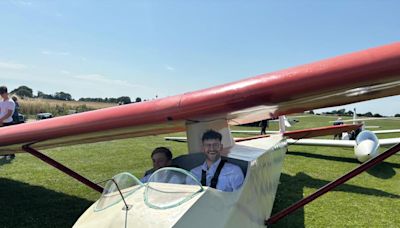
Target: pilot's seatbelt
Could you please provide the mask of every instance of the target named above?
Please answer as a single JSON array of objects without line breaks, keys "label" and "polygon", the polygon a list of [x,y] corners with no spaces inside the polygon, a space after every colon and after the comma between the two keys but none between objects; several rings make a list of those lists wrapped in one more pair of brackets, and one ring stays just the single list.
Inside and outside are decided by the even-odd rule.
[{"label": "pilot's seatbelt", "polygon": [[[218,184],[218,179],[221,171],[226,161],[227,160],[222,159],[221,160],[211,181],[210,187],[215,188],[216,188],[217,182]],[[201,182],[202,186],[206,186],[206,171],[204,170],[202,170],[202,175]]]}]

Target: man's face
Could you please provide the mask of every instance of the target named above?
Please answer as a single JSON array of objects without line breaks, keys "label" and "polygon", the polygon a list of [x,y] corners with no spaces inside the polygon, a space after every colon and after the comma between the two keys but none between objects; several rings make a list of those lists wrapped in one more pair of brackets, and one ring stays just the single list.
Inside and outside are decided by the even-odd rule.
[{"label": "man's face", "polygon": [[168,159],[164,153],[155,153],[152,157],[153,167],[156,171],[157,170],[161,168],[166,167],[171,165],[171,160]]},{"label": "man's face", "polygon": [[212,162],[213,162],[217,161],[220,157],[220,152],[222,151],[223,147],[220,140],[216,139],[208,139],[203,141],[203,151],[206,157],[206,159]]},{"label": "man's face", "polygon": [[7,97],[7,93],[1,93],[0,96],[4,99],[8,98]]}]

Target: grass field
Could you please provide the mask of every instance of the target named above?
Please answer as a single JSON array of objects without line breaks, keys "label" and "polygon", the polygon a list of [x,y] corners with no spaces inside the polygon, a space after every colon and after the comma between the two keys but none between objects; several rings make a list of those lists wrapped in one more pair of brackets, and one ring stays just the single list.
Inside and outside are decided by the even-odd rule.
[{"label": "grass field", "polygon": [[[80,215],[98,198],[99,194],[28,154],[18,154],[16,158],[10,162],[0,158],[0,227],[71,227]],[[334,191],[327,194],[282,220],[272,227],[398,227],[400,223],[400,153],[390,158],[382,164],[348,182]],[[149,156],[152,149],[158,146],[166,146],[171,148],[175,156],[186,153],[186,144],[164,141],[161,135],[61,148],[46,150],[46,154],[76,171],[95,182],[107,179],[118,173],[125,171],[130,172],[136,176],[141,177],[145,170],[151,167]],[[277,212],[315,191],[320,187],[359,165],[353,155],[353,151],[349,149],[318,147],[290,146],[285,161],[273,213]],[[330,125],[329,121],[336,117],[308,117],[297,118],[301,121],[293,129]],[[367,122],[371,125],[378,125],[383,129],[389,129],[400,128],[400,121],[392,120]],[[383,137],[400,137],[400,134],[390,134]],[[271,123],[271,129],[277,129],[277,123]],[[248,127],[234,127],[238,129],[259,129]],[[172,136],[183,136],[183,133],[172,134]]]}]

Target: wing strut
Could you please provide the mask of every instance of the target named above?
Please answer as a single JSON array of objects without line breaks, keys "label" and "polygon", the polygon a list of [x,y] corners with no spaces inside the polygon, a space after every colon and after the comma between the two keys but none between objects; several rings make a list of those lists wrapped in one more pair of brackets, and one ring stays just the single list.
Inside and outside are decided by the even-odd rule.
[{"label": "wing strut", "polygon": [[70,169],[67,167],[47,156],[32,148],[28,145],[25,145],[21,148],[25,151],[38,158],[52,166],[68,175],[84,184],[89,187],[101,193],[103,192],[103,188]]},{"label": "wing strut", "polygon": [[277,213],[269,218],[270,219],[265,220],[265,225],[269,226],[273,224],[300,208],[333,189],[338,186],[342,184],[361,173],[378,164],[387,158],[397,153],[400,149],[400,143],[394,146],[383,153],[374,158],[373,158],[366,162],[339,178],[327,184],[312,194],[293,204],[287,208]]}]

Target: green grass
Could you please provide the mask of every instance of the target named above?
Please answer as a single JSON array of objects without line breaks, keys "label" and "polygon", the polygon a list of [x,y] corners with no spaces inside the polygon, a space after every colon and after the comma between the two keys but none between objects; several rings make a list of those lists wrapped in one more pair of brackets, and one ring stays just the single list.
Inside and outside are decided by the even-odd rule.
[{"label": "green grass", "polygon": [[[77,219],[100,195],[57,170],[28,154],[17,154],[17,158],[9,163],[0,158],[0,221],[1,227],[71,227]],[[277,223],[274,227],[396,227],[400,222],[400,154],[396,154],[379,166],[355,178],[344,185],[318,199]],[[139,177],[151,166],[150,155],[152,149],[158,146],[166,146],[171,148],[175,156],[186,153],[187,149],[186,144],[164,141],[162,136],[151,136],[138,138],[46,150],[46,154],[95,182],[107,179],[120,172],[127,171]],[[315,191],[319,188],[359,165],[353,156],[353,151],[349,149],[318,147],[291,146],[286,157],[273,213],[277,212]],[[300,123],[294,126],[294,129],[330,125],[327,121],[336,119],[334,117],[299,117]],[[400,121],[371,121],[370,125],[379,125],[384,129],[400,128]],[[271,123],[271,129],[277,129],[277,123]],[[234,127],[242,129],[259,129],[248,127]],[[172,136],[183,136],[183,132]],[[392,134],[384,137],[400,135]]]}]

